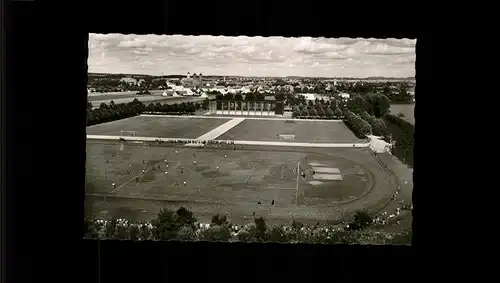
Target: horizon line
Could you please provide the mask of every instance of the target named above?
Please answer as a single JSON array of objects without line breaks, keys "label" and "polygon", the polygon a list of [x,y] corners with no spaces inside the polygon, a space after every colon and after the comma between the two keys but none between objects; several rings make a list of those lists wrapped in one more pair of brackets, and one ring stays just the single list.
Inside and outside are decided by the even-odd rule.
[{"label": "horizon line", "polygon": [[[321,78],[332,79],[339,78],[362,79],[376,78],[387,79],[415,79],[415,77],[394,77],[380,76],[358,77],[344,77],[340,76],[332,77],[319,77],[297,76],[255,76],[251,75],[247,76],[239,75],[202,75],[205,77],[239,77],[262,78]],[[92,74],[113,75],[117,75],[140,76],[149,76],[153,77],[174,76],[185,76],[185,74],[152,75],[148,74],[144,74],[122,73],[104,73],[92,72],[88,72],[88,74]]]}]

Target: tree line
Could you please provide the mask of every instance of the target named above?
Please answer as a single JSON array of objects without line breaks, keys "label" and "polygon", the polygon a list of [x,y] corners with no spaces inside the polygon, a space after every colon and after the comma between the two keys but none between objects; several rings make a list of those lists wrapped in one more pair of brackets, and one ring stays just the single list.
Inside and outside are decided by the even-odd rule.
[{"label": "tree line", "polygon": [[382,136],[386,142],[393,142],[392,150],[392,154],[408,165],[413,166],[414,125],[400,117],[390,114],[390,101],[384,94],[369,94],[364,96],[358,95],[354,95],[346,104],[340,103],[339,108],[343,111],[345,124],[350,128],[357,137],[364,138],[369,135]]},{"label": "tree line", "polygon": [[407,121],[401,117],[392,114],[388,114],[383,117],[388,127],[388,131],[391,135],[391,138],[394,143],[394,145],[392,149],[392,153],[397,157],[404,163],[413,167],[414,161],[413,157],[414,137],[414,125]]},{"label": "tree line", "polygon": [[253,221],[240,227],[230,223],[226,216],[217,214],[212,217],[211,223],[200,223],[189,209],[181,207],[177,211],[162,209],[154,220],[150,222],[134,222],[116,218],[106,221],[93,218],[86,218],[84,222],[84,238],[97,239],[155,240],[162,241],[172,240],[193,241],[264,242],[301,243],[348,244],[411,244],[411,232],[399,234],[392,234],[376,233],[371,229],[375,222],[366,211],[362,210],[356,212],[353,219],[342,228],[327,227],[318,225],[308,226],[294,220],[288,225],[275,226],[269,227],[263,217],[255,217]]},{"label": "tree line", "polygon": [[146,105],[135,98],[132,102],[121,104],[115,104],[113,100],[109,104],[101,103],[99,107],[94,109],[90,100],[87,104],[87,126],[123,119],[139,115],[144,112],[161,112],[162,114],[179,115],[193,115],[198,110],[202,108],[207,109],[208,107],[208,98],[202,103],[185,102],[173,104],[163,104],[159,102]]},{"label": "tree line", "polygon": [[334,100],[331,101],[319,100],[317,98],[315,102],[309,101],[306,103],[301,102],[299,105],[294,106],[292,113],[292,118],[315,119],[322,119],[326,118],[331,119],[339,119],[343,117],[343,113],[338,105],[338,102]]}]

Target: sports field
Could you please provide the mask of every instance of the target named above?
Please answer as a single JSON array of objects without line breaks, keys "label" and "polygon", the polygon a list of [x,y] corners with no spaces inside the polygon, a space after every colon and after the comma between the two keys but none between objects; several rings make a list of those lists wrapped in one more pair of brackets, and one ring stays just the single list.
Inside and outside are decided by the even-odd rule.
[{"label": "sports field", "polygon": [[[246,222],[255,215],[264,217],[271,223],[287,222],[294,218],[304,222],[337,221],[342,217],[342,212],[348,215],[357,209],[382,207],[396,187],[394,180],[379,164],[368,149],[340,148],[295,148],[254,146],[246,148],[239,147],[235,150],[160,146],[135,143],[92,141],[87,141],[86,201],[86,214],[104,217],[124,217],[137,220],[153,219],[162,207],[176,209],[182,205],[193,211],[198,218],[208,222],[215,213],[226,214],[234,224]],[[306,172],[306,178],[297,177],[296,169],[299,162],[301,172]],[[162,122],[169,119],[156,119]],[[211,121],[216,119],[197,119]]]},{"label": "sports field", "polygon": [[311,121],[289,120],[257,120],[247,119],[218,138],[221,140],[240,140],[263,141],[279,141],[279,134],[295,134],[295,142],[337,143],[357,143],[361,142],[343,122],[333,121],[325,121],[319,120]]},{"label": "sports field", "polygon": [[186,138],[195,139],[207,132],[214,129],[231,119],[225,118],[213,118],[209,119],[193,118],[172,118],[156,117],[139,116],[87,127],[87,135],[102,135],[119,136],[121,131],[135,131],[136,136],[172,138]]}]

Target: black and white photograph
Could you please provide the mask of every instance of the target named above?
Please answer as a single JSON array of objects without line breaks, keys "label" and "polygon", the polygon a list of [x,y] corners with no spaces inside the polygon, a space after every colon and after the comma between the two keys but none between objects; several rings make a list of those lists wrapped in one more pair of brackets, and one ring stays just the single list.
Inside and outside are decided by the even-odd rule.
[{"label": "black and white photograph", "polygon": [[203,241],[390,245],[410,245],[412,236],[413,144],[415,92],[416,39],[211,36],[108,34],[90,34],[88,62],[85,199],[85,238],[95,239]]}]

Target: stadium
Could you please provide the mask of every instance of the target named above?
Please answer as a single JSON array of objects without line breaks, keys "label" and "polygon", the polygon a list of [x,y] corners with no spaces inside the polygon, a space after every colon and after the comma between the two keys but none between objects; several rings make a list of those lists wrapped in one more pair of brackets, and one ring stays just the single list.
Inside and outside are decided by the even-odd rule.
[{"label": "stadium", "polygon": [[340,120],[291,120],[287,118],[190,116],[142,115],[135,117],[87,127],[86,192],[85,215],[103,218],[119,217],[139,221],[154,219],[161,208],[176,209],[183,205],[203,220],[209,221],[217,213],[225,215],[235,224],[247,222],[255,216],[262,216],[271,224],[288,222],[293,219],[312,224],[320,222],[336,223],[352,216],[356,210],[365,209],[373,213],[379,212],[389,204],[392,196],[399,186],[398,180],[377,158],[370,148],[370,141],[358,139]]}]

